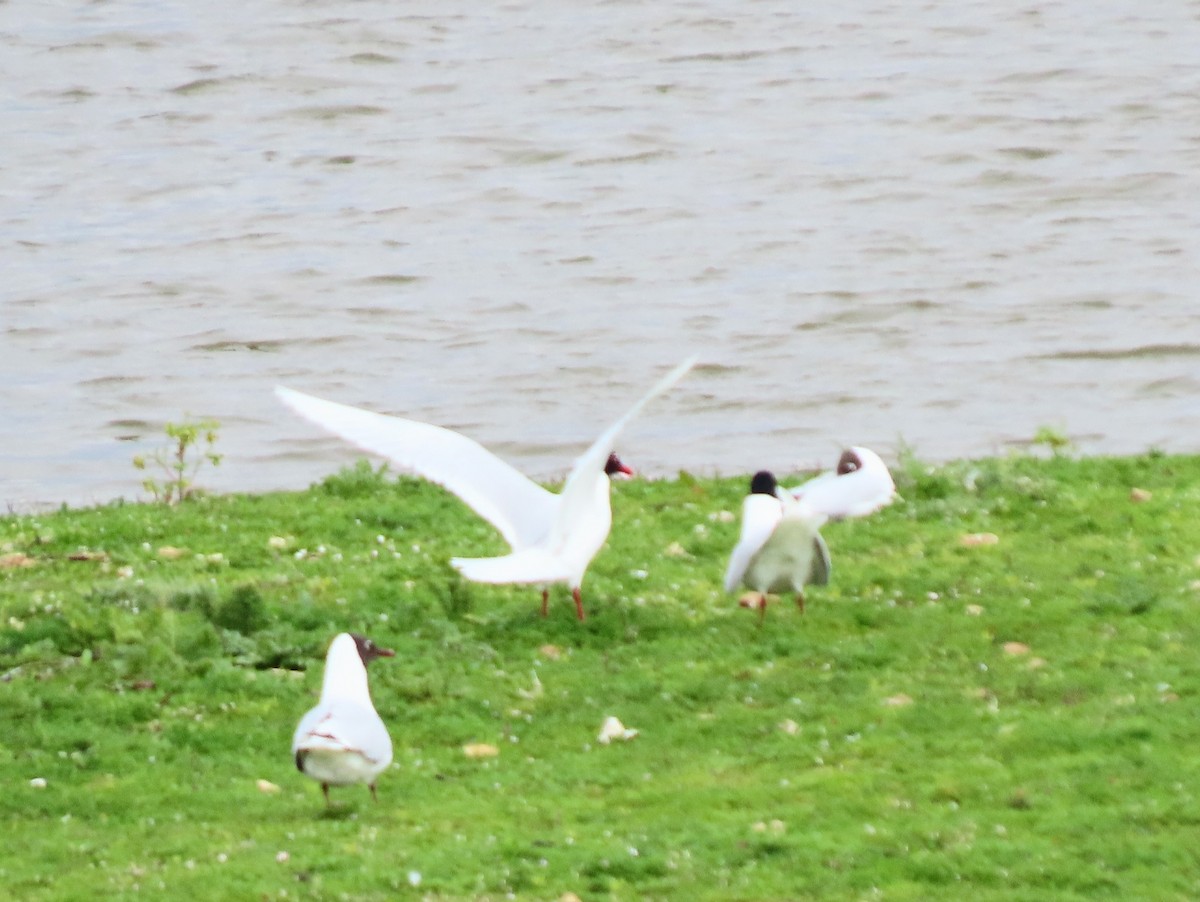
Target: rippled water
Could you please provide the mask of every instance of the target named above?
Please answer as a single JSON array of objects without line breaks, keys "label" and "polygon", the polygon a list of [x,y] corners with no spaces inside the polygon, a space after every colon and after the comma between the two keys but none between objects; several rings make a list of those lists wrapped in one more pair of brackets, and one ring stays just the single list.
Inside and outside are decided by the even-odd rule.
[{"label": "rippled water", "polygon": [[733,2],[457,3],[331,2],[0,4],[0,225],[4,248],[0,303],[0,503],[87,502],[141,494],[132,456],[160,445],[162,423],[190,416],[220,419],[224,466],[201,481],[220,490],[301,487],[356,455],[287,413],[270,393],[275,383],[464,430],[538,477],[561,476],[576,453],[669,365],[698,350],[704,366],[636,423],[621,449],[649,472],[734,472],[830,463],[840,443],[867,443],[891,458],[902,441],[930,459],[994,453],[1051,425],[1087,451],[1196,450],[1200,440],[1200,304],[1196,301],[1200,203],[1200,5],[1068,1],[1035,5]]}]

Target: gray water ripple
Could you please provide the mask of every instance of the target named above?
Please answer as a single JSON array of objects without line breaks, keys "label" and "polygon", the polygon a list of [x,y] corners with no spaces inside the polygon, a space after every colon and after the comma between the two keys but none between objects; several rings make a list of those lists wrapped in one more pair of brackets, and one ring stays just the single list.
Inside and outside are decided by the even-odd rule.
[{"label": "gray water ripple", "polygon": [[623,451],[642,471],[742,471],[825,464],[841,440],[940,458],[1007,450],[1052,424],[1090,451],[1196,448],[1195,356],[1200,106],[1196,10],[1065,0],[1033,9],[970,2],[946,9],[863,2],[809,10],[765,0],[748,15],[711,0],[650,5],[612,0],[583,10],[538,3],[483,12],[467,4],[401,10],[383,1],[248,6],[103,3],[76,10],[0,7],[0,72],[12,88],[0,104],[8,165],[0,173],[6,278],[0,289],[0,375],[11,389],[0,403],[0,501],[93,500],[139,492],[129,456],[160,441],[161,424],[188,414],[222,419],[226,464],[211,477],[217,488],[298,486],[354,455],[281,411],[270,392],[277,381],[345,401],[464,428],[538,477],[560,477],[574,455],[664,368],[694,349],[706,364],[630,429]]}]

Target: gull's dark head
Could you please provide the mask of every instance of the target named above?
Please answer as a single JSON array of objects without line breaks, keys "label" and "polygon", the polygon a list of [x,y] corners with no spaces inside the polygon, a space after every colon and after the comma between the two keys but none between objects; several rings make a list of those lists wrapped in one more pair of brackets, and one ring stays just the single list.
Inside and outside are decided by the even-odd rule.
[{"label": "gull's dark head", "polygon": [[611,453],[605,465],[605,472],[610,478],[615,476],[632,477],[635,471],[620,460],[615,453]]},{"label": "gull's dark head", "polygon": [[378,646],[370,639],[359,634],[349,634],[354,641],[358,652],[365,667],[373,660],[380,657],[394,657],[395,653],[394,650],[382,648]]},{"label": "gull's dark head", "polygon": [[751,484],[751,494],[761,494],[773,496],[777,496],[777,480],[773,473],[764,470],[758,472],[752,477]]},{"label": "gull's dark head", "polygon": [[863,467],[863,461],[857,452],[852,449],[848,449],[842,453],[838,463],[836,471],[838,475],[845,475],[855,472]]}]

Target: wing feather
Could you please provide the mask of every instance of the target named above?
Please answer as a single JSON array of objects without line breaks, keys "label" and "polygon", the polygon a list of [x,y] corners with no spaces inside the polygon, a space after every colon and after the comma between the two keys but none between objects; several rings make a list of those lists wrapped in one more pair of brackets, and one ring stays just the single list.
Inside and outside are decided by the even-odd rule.
[{"label": "wing feather", "polygon": [[670,371],[616,421],[609,426],[575,462],[561,493],[562,500],[555,527],[561,534],[570,530],[577,516],[590,505],[596,481],[603,472],[616,441],[625,427],[636,417],[649,402],[666,392],[683,378],[696,364],[698,357],[693,355]]},{"label": "wing feather", "polygon": [[553,521],[558,497],[537,484],[469,438],[442,427],[378,413],[322,399],[279,386],[275,393],[283,403],[307,420],[361,448],[384,457],[403,469],[417,474],[455,494],[485,520],[492,524],[515,550],[534,543],[544,537]]},{"label": "wing feather", "polygon": [[750,494],[744,500],[740,538],[731,555],[724,582],[726,592],[733,592],[741,582],[752,561],[771,537],[782,518],[783,510],[780,500],[770,495]]}]

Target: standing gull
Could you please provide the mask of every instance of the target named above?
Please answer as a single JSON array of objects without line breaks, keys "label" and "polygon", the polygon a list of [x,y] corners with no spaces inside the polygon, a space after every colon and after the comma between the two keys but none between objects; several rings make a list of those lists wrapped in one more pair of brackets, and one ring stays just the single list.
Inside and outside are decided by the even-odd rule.
[{"label": "standing gull", "polygon": [[619,434],[647,403],[671,388],[696,364],[695,356],[675,367],[593,442],[575,463],[560,493],[555,494],[535,483],[471,439],[441,427],[327,401],[282,387],[275,388],[280,400],[303,417],[346,440],[448,489],[497,529],[511,547],[511,554],[489,558],[452,558],[450,563],[471,581],[496,584],[542,584],[542,616],[546,616],[550,584],[566,583],[571,591],[578,619],[584,620],[581,587],[588,566],[605,542],[611,528],[610,475],[632,473],[612,452]]},{"label": "standing gull", "polygon": [[392,744],[386,728],[372,704],[368,684],[366,665],[377,657],[393,657],[394,651],[378,647],[372,640],[358,634],[342,633],[334,638],[327,654],[319,703],[304,715],[296,729],[291,746],[297,769],[320,782],[325,799],[329,804],[329,787],[365,782],[376,800],[376,778],[392,761]]},{"label": "standing gull", "polygon": [[730,559],[725,578],[726,592],[732,592],[742,583],[756,594],[741,600],[742,606],[758,608],[761,620],[765,615],[767,595],[794,590],[798,607],[804,612],[804,585],[827,585],[831,571],[830,554],[819,530],[829,520],[866,516],[891,503],[896,497],[894,482],[885,464],[875,452],[856,445],[843,451],[836,468],[790,490],[781,490],[773,474],[764,470],[753,476],[750,494],[744,499],[741,535]]},{"label": "standing gull", "polygon": [[806,584],[824,585],[828,583],[831,567],[828,549],[818,530],[828,518],[779,489],[775,475],[761,470],[752,477],[750,494],[744,499],[740,538],[731,555],[725,577],[725,590],[731,593],[742,583],[757,595],[741,602],[742,606],[759,608],[760,621],[765,617],[767,595],[789,590],[796,592],[797,607],[803,612],[805,603],[803,589]]}]

